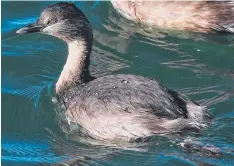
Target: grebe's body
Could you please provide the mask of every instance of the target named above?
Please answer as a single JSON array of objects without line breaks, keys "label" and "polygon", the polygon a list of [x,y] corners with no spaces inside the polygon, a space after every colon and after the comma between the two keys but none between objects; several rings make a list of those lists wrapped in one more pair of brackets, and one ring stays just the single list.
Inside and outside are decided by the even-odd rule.
[{"label": "grebe's body", "polygon": [[115,9],[125,17],[131,20],[142,23],[148,25],[158,27],[163,29],[167,29],[187,31],[201,32],[205,33],[218,31],[223,32],[227,32],[234,33],[234,1],[143,1],[117,1],[113,0],[112,3]]},{"label": "grebe's body", "polygon": [[200,130],[209,123],[210,117],[205,108],[199,105],[174,91],[168,89],[156,81],[141,76],[129,75],[110,75],[94,79],[89,74],[89,64],[93,38],[91,26],[84,15],[75,5],[70,3],[61,2],[56,4],[48,6],[42,13],[38,21],[18,30],[17,33],[28,33],[39,32],[55,36],[67,42],[69,51],[66,63],[56,85],[55,91],[61,104],[65,106],[65,110],[68,120],[81,126],[81,131],[89,136],[97,139],[130,140],[142,137],[158,134],[164,134],[177,133],[186,130]]},{"label": "grebe's body", "polygon": [[69,121],[80,124],[84,133],[95,138],[102,139],[135,139],[140,137],[144,137],[152,135],[178,133],[182,131],[198,131],[206,126],[209,121],[209,116],[206,111],[206,109],[174,91],[168,89],[161,85],[157,82],[140,76],[118,74],[120,75],[111,75],[98,78],[85,84],[73,87],[66,91],[62,96],[63,100],[65,99],[66,114]]}]

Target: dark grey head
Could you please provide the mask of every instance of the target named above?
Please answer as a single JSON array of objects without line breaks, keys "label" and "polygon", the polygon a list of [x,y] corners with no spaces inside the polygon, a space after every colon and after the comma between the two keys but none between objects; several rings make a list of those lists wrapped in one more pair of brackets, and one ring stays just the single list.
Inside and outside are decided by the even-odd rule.
[{"label": "dark grey head", "polygon": [[64,2],[60,2],[49,6],[45,9],[42,12],[39,19],[34,23],[30,24],[25,27],[22,28],[17,31],[18,34],[33,33],[38,32],[54,36],[64,40],[68,42],[70,41],[77,40],[85,40],[92,43],[92,30],[88,20],[86,18],[82,11],[73,4],[72,3]]}]

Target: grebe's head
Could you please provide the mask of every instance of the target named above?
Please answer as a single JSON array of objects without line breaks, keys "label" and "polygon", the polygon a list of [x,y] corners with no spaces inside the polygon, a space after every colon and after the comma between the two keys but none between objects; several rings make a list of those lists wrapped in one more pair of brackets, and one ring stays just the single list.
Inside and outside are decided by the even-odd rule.
[{"label": "grebe's head", "polygon": [[30,24],[25,27],[22,28],[17,31],[18,34],[33,33],[38,32],[54,36],[64,40],[67,42],[74,41],[72,40],[87,39],[92,40],[92,30],[88,20],[86,18],[82,11],[75,6],[74,4],[66,2],[60,2],[49,6],[45,9],[42,12],[39,19],[34,23]]}]

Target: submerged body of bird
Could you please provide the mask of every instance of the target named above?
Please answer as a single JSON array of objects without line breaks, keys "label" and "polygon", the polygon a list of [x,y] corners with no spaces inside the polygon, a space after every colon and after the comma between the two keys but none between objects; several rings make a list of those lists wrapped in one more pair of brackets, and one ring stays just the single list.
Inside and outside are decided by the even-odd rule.
[{"label": "submerged body of bird", "polygon": [[186,31],[200,32],[204,33],[217,32],[227,32],[234,33],[234,1],[171,1],[144,1],[146,0],[136,1],[129,0],[125,1],[121,1],[111,0],[112,4],[115,9],[122,15],[126,18],[131,20],[151,26],[154,26],[163,29],[168,29]]}]

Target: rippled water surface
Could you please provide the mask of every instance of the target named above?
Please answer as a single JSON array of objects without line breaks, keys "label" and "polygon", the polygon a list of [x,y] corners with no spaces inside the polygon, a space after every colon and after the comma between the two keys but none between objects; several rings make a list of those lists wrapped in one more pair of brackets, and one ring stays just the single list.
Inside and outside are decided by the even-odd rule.
[{"label": "rippled water surface", "polygon": [[[90,21],[94,30],[94,45],[92,53],[91,72],[97,77],[111,73],[128,73],[141,75],[159,80],[165,85],[181,92],[203,105],[207,106],[214,117],[213,124],[202,133],[198,135],[188,135],[181,137],[166,137],[160,136],[151,138],[146,141],[134,143],[126,143],[116,147],[105,144],[93,143],[76,139],[75,135],[64,131],[63,123],[58,117],[51,99],[53,95],[53,87],[62,69],[68,50],[64,42],[49,36],[38,34],[19,35],[15,33],[17,29],[35,20],[43,9],[52,2],[2,2],[2,25],[1,29],[2,35],[2,117],[2,165],[41,165],[54,164],[103,165],[205,165],[234,165],[234,40],[234,35],[213,35],[195,34],[182,32],[157,30],[139,25],[125,19],[114,10],[110,2],[75,2],[82,10]],[[199,148],[199,146],[217,150],[213,154]],[[192,148],[182,147],[186,141],[196,145]]]}]

